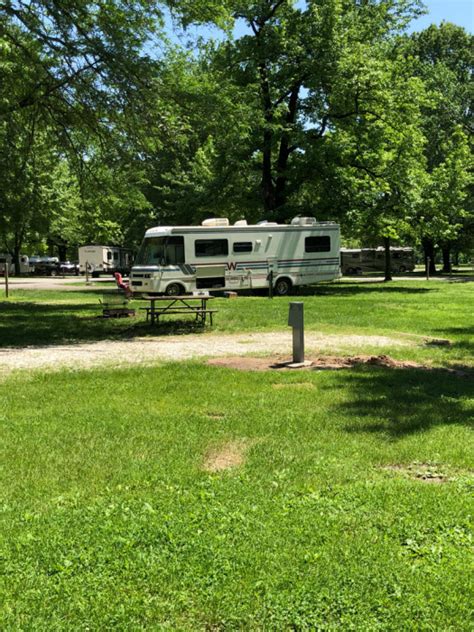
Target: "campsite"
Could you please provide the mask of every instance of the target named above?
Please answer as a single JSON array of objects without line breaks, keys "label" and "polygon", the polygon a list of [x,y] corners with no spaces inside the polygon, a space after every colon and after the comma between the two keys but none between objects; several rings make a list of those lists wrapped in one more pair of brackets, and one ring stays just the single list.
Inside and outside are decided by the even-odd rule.
[{"label": "campsite", "polygon": [[473,148],[474,6],[471,0],[79,0],[0,0],[0,631],[44,632],[96,631],[259,632],[473,632],[474,402],[474,189]]},{"label": "campsite", "polygon": [[[268,368],[274,359],[291,356],[291,334],[286,324],[288,305],[295,297],[242,296],[235,299],[215,298],[219,310],[213,327],[198,331],[176,321],[152,329],[141,316],[136,319],[101,319],[98,291],[17,290],[2,306],[2,403],[3,523],[2,554],[4,573],[2,624],[6,630],[18,621],[38,627],[162,627],[164,622],[172,629],[325,627],[404,628],[413,618],[439,628],[467,629],[470,609],[468,566],[474,473],[472,466],[473,329],[465,326],[473,311],[472,282],[427,281],[361,282],[351,280],[317,286],[297,298],[305,303],[306,353],[311,358],[373,358],[350,367],[285,371]],[[372,361],[390,356],[393,366]],[[267,364],[255,371],[250,359]]]}]

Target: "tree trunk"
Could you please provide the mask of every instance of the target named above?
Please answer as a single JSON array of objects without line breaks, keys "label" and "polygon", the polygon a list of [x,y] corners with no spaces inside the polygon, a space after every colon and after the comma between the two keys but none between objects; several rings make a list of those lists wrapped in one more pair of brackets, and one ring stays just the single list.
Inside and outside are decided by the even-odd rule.
[{"label": "tree trunk", "polygon": [[57,246],[59,259],[61,262],[66,261],[67,257],[67,245],[65,244],[61,244]]},{"label": "tree trunk", "polygon": [[20,245],[15,245],[13,251],[12,256],[14,267],[15,272],[15,276],[20,276],[21,272],[20,263]]},{"label": "tree trunk", "polygon": [[383,240],[385,251],[385,276],[384,281],[392,281],[391,264],[390,238],[384,236]]},{"label": "tree trunk", "polygon": [[429,257],[429,274],[436,274],[435,255],[435,250],[434,241],[429,238],[422,238],[422,244],[424,251],[424,257],[425,271],[427,268],[427,261]]},{"label": "tree trunk", "polygon": [[295,147],[290,147],[290,129],[295,123],[298,104],[298,99],[301,83],[297,82],[293,87],[290,94],[288,104],[288,109],[285,120],[286,128],[282,133],[276,170],[277,174],[275,188],[275,212],[277,220],[286,219],[285,214],[286,195],[287,173],[288,159]]},{"label": "tree trunk", "polygon": [[273,107],[271,99],[267,68],[264,63],[259,65],[260,84],[260,88],[265,121],[265,128],[263,133],[262,164],[262,181],[261,183],[264,209],[266,213],[272,214],[275,208],[275,194],[274,185],[272,177],[272,150],[273,132],[271,128],[273,121]]},{"label": "tree trunk", "polygon": [[442,272],[448,274],[452,272],[451,265],[450,255],[451,253],[451,247],[448,243],[442,246],[443,265]]}]

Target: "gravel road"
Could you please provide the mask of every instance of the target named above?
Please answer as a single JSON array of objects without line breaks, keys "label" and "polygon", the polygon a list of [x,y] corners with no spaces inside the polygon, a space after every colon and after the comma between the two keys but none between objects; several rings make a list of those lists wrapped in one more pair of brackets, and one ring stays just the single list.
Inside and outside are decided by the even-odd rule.
[{"label": "gravel road", "polygon": [[[136,338],[125,341],[104,341],[91,343],[19,348],[5,348],[0,350],[0,374],[6,375],[16,370],[30,370],[34,369],[59,370],[63,368],[82,369],[101,367],[107,365],[116,367],[140,364],[151,364],[163,361],[177,361],[203,357],[211,357],[231,355],[288,353],[291,358],[292,334],[289,330],[282,332],[247,334],[194,334],[153,338]],[[417,342],[408,337],[404,339],[399,337],[324,334],[311,332],[305,335],[305,347],[307,351],[322,352],[352,351],[369,347],[373,349],[413,346]]]}]

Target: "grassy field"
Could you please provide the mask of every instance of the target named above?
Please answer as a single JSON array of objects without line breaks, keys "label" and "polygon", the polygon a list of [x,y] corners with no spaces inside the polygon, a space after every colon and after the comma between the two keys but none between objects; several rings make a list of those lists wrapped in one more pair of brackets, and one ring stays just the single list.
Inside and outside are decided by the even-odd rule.
[{"label": "grassy field", "polygon": [[[389,284],[346,281],[309,288],[295,296],[270,300],[262,296],[240,297],[234,300],[216,298],[211,305],[218,310],[213,331],[218,333],[287,330],[288,302],[301,299],[305,305],[305,326],[308,331],[365,335],[407,336],[420,344],[414,347],[391,352],[395,357],[431,362],[439,366],[455,364],[473,363],[474,349],[474,283],[400,281]],[[134,301],[138,315],[136,319],[102,319],[97,317],[101,312],[101,293],[16,290],[8,301],[0,299],[0,347],[84,342],[114,338],[119,339],[141,336],[159,336],[178,332],[184,334],[194,331],[191,326],[178,326],[175,319],[157,328],[150,328],[145,322],[143,313],[138,310],[142,303]],[[428,347],[422,344],[425,337],[444,338],[453,342],[449,347]]]},{"label": "grassy field", "polygon": [[[128,369],[14,374],[2,381],[0,395],[0,628],[7,630],[142,630],[285,630],[473,630],[472,528],[474,480],[472,426],[474,402],[473,375],[461,377],[440,368],[454,365],[473,366],[473,284],[424,283],[360,284],[351,282],[319,287],[304,297],[307,328],[317,331],[450,338],[450,347],[404,347],[391,355],[433,362],[435,370],[394,370],[369,366],[337,372],[239,372],[191,361]],[[173,327],[151,331],[144,323],[95,319],[98,297],[85,294],[15,292],[12,299],[1,303],[1,345],[35,345],[138,335],[167,335]],[[216,299],[218,332],[285,329],[289,300],[248,297],[235,300]],[[242,462],[235,467],[214,472],[211,463],[238,455]]]}]

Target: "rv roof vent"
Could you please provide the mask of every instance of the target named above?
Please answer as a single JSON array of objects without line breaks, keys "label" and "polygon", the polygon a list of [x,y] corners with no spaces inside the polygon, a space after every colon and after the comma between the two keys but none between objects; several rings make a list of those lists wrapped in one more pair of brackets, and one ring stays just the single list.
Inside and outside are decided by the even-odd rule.
[{"label": "rv roof vent", "polygon": [[237,220],[234,224],[234,226],[246,226],[248,225],[246,220],[244,219],[240,220]]},{"label": "rv roof vent", "polygon": [[202,221],[202,226],[211,226],[218,227],[229,226],[229,220],[226,218],[210,218]]},{"label": "rv roof vent", "polygon": [[262,220],[257,223],[257,225],[269,225],[271,226],[278,225],[277,222],[271,222],[266,220]]},{"label": "rv roof vent", "polygon": [[315,225],[317,222],[315,217],[303,217],[297,216],[292,219],[291,224],[292,225],[307,226],[311,225]]}]

